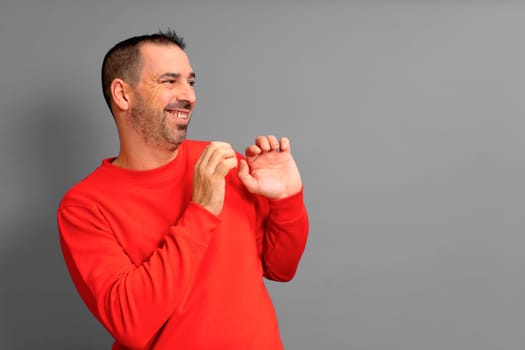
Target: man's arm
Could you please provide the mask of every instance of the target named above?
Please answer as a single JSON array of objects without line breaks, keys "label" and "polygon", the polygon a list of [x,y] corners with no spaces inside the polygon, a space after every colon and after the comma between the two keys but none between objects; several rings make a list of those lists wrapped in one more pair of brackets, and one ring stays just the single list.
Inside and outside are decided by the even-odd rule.
[{"label": "man's arm", "polygon": [[303,193],[301,190],[299,193],[283,199],[275,200],[268,200],[261,198],[259,201],[259,211],[268,213],[263,228],[263,234],[258,237],[258,244],[261,254],[264,270],[264,276],[269,279],[283,282],[291,280],[294,276],[298,266],[306,244],[309,224],[307,212],[303,200]]},{"label": "man's arm", "polygon": [[308,229],[308,218],[303,198],[303,186],[299,171],[291,153],[289,140],[285,138],[277,139],[274,135],[257,137],[254,144],[246,148],[246,160],[241,160],[238,175],[241,181],[247,189],[258,197],[258,213],[263,219],[264,233],[258,237],[258,245],[260,249],[264,267],[265,276],[271,280],[287,281],[293,278],[306,244]]},{"label": "man's arm", "polygon": [[169,228],[161,245],[140,265],[134,264],[110,230],[105,220],[95,206],[89,207],[70,205],[61,206],[58,212],[58,222],[61,246],[66,263],[74,283],[89,309],[117,341],[131,348],[145,348],[149,342],[153,340],[158,331],[180,303],[187,290],[191,285],[201,260],[205,253],[218,219],[202,207],[191,203],[187,208],[180,221]]}]

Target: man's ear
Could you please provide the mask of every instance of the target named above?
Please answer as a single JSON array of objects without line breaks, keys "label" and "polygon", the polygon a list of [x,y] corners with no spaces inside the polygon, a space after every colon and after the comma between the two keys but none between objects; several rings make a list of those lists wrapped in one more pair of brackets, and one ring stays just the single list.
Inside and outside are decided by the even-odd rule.
[{"label": "man's ear", "polygon": [[123,111],[127,111],[130,107],[129,101],[130,103],[129,85],[121,79],[117,78],[112,81],[110,88],[111,93],[113,101],[115,107]]}]

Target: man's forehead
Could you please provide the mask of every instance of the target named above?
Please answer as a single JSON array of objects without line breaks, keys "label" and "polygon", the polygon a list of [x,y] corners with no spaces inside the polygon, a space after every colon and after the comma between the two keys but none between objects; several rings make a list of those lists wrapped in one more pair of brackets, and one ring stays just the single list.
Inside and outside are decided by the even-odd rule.
[{"label": "man's forehead", "polygon": [[187,59],[187,57],[184,51],[174,43],[156,43],[146,42],[139,45],[139,50],[141,54],[144,58],[159,59],[165,56],[178,56],[182,58]]},{"label": "man's forehead", "polygon": [[141,56],[143,63],[143,68],[156,71],[157,74],[162,74],[168,71],[179,73],[185,75],[191,73],[192,69],[188,58],[185,52],[181,48],[174,44],[170,43],[162,43],[160,44],[147,42],[141,45],[140,48]]}]

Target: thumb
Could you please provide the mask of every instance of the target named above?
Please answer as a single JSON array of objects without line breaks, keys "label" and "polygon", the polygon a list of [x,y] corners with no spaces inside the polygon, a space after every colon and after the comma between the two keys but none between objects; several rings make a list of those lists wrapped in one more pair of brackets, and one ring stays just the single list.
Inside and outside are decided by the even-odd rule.
[{"label": "thumb", "polygon": [[258,184],[257,182],[249,172],[249,168],[247,163],[245,159],[241,159],[239,163],[238,176],[241,182],[249,192],[254,193],[258,193]]}]

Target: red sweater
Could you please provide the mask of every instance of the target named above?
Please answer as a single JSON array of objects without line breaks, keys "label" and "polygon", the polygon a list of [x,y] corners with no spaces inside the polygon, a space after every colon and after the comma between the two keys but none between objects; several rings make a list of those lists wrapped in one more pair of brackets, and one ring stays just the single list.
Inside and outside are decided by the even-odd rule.
[{"label": "red sweater", "polygon": [[308,220],[302,193],[280,200],[267,200],[247,192],[239,180],[235,168],[227,175],[225,204],[218,218],[191,200],[194,165],[207,143],[198,141],[184,141],[175,160],[157,169],[145,171],[131,171],[112,165],[110,159],[105,159],[95,171],[68,191],[60,204],[57,216],[63,254],[73,281],[87,307],[115,338],[113,349],[190,349],[267,350],[282,349],[276,315],[262,277],[279,281],[288,281],[293,277],[306,243]]}]

